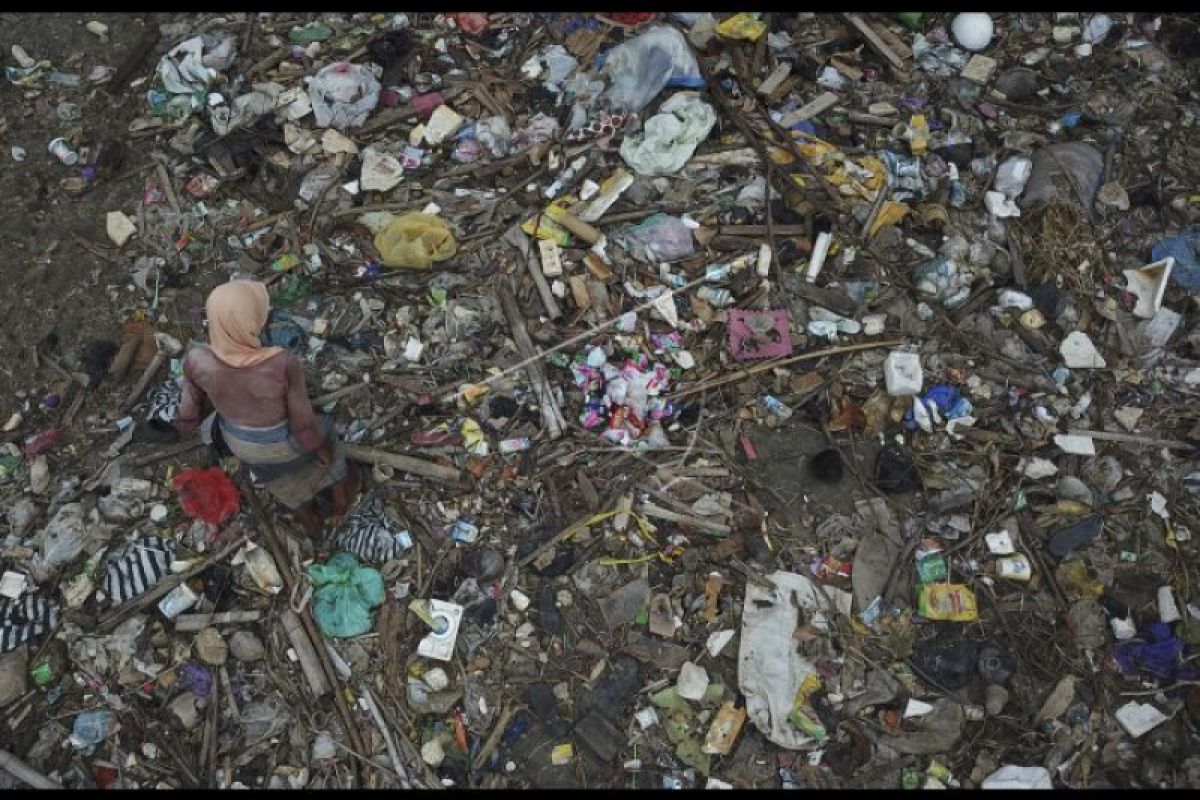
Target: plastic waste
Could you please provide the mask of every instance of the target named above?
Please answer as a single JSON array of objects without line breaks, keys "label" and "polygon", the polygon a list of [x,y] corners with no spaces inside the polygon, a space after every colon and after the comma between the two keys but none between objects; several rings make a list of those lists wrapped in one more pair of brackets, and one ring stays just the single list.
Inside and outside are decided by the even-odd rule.
[{"label": "plastic waste", "polygon": [[647,30],[636,37],[612,49],[605,60],[603,71],[612,82],[604,97],[614,109],[638,112],[648,104],[669,84],[698,88],[703,86],[703,79],[691,48],[680,31],[674,27],[658,26]]},{"label": "plastic waste", "polygon": [[1045,767],[1037,766],[1030,767],[1014,765],[1005,765],[985,778],[981,785],[982,789],[1053,789],[1053,783],[1050,773]]},{"label": "plastic waste", "polygon": [[111,731],[114,719],[114,715],[112,711],[105,709],[96,709],[81,712],[74,720],[72,733],[70,739],[72,746],[79,750],[89,750],[97,745],[107,737]]},{"label": "plastic waste", "polygon": [[961,689],[969,683],[977,671],[980,649],[977,642],[959,640],[936,641],[913,654],[913,662],[918,670],[946,688],[953,690]]},{"label": "plastic waste", "polygon": [[716,26],[715,30],[722,38],[756,41],[767,31],[767,25],[756,17],[759,15],[745,12],[735,14]]},{"label": "plastic waste", "polygon": [[379,572],[373,568],[360,566],[358,560],[350,553],[338,552],[324,564],[313,564],[306,571],[314,583],[313,614],[319,628],[324,635],[337,638],[356,636],[371,631],[375,625],[371,610],[384,601],[384,584]]},{"label": "plastic waste", "polygon": [[[1021,199],[1022,208],[1059,199],[1081,204],[1081,198],[1085,198],[1088,208],[1097,192],[1104,163],[1103,155],[1094,147],[1083,142],[1068,142],[1051,145],[1033,152],[1030,176]],[[1059,184],[1072,187],[1064,196],[1060,194]],[[1154,256],[1155,260],[1162,256]]]},{"label": "plastic waste", "polygon": [[85,529],[82,505],[78,503],[70,503],[61,507],[42,532],[39,552],[31,564],[35,576],[42,580],[60,566],[70,562],[82,551],[85,535]]},{"label": "plastic waste", "polygon": [[1151,251],[1151,260],[1158,262],[1170,257],[1174,258],[1174,266],[1171,272],[1171,281],[1193,293],[1200,292],[1200,225],[1190,225],[1180,229],[1178,235],[1165,237],[1155,244]]},{"label": "plastic waste", "polygon": [[381,86],[371,70],[363,66],[344,62],[336,62],[321,69],[312,79],[307,88],[316,123],[320,127],[348,128],[361,126],[378,103]]},{"label": "plastic waste", "polygon": [[709,134],[716,122],[716,115],[711,106],[701,100],[696,92],[679,92],[662,104],[658,113],[645,122],[642,131],[625,137],[620,148],[622,158],[638,173],[644,175],[667,175],[677,173],[691,157],[697,147]]},{"label": "plastic waste", "polygon": [[217,466],[205,470],[189,469],[182,472],[173,480],[173,486],[179,493],[181,506],[186,514],[195,519],[200,519],[214,526],[218,526],[238,512],[240,505],[240,496],[237,488],[223,470]]},{"label": "plastic waste", "polygon": [[640,223],[624,229],[614,236],[615,242],[630,252],[633,257],[643,262],[652,263],[675,260],[691,255],[694,251],[693,231],[678,218],[662,213],[656,213]]},{"label": "plastic waste", "polygon": [[[738,661],[739,687],[746,699],[746,710],[755,727],[772,742],[787,749],[798,749],[813,741],[812,736],[797,728],[789,721],[797,695],[805,678],[816,673],[815,665],[794,647],[780,647],[778,643],[791,640],[802,608],[809,623],[819,630],[829,629],[831,614],[849,614],[852,600],[850,592],[828,587],[818,588],[807,576],[778,570],[767,577],[775,590],[747,582],[743,611]],[[827,597],[836,607],[829,609]]]},{"label": "plastic waste", "polygon": [[917,612],[924,618],[934,620],[965,622],[972,621],[978,618],[978,610],[976,598],[969,586],[958,584],[923,584],[917,587]]},{"label": "plastic waste", "polygon": [[989,14],[982,12],[965,12],[957,15],[951,23],[951,31],[955,39],[961,46],[970,51],[978,51],[986,48],[990,42],[994,32],[994,26]]},{"label": "plastic waste", "polygon": [[452,233],[440,216],[413,212],[397,217],[375,236],[374,243],[380,254],[380,262],[387,267],[424,269],[454,256],[457,251],[457,246]]}]

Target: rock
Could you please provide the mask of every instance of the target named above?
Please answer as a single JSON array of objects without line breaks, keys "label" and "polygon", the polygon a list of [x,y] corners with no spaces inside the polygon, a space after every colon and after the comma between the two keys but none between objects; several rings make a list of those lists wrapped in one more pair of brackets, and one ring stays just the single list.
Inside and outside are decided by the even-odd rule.
[{"label": "rock", "polygon": [[1075,331],[1068,335],[1060,345],[1060,352],[1063,357],[1065,366],[1070,369],[1093,369],[1106,367],[1106,362],[1087,335],[1079,331]]},{"label": "rock", "polygon": [[50,486],[50,474],[48,461],[46,455],[38,455],[30,465],[30,489],[33,494],[44,494]]},{"label": "rock", "polygon": [[190,730],[198,724],[200,718],[196,706],[197,696],[187,690],[170,703],[169,708],[186,730]]},{"label": "rock", "polygon": [[709,678],[705,669],[689,661],[682,665],[676,687],[678,694],[685,699],[689,700],[698,701],[702,698],[709,685]]},{"label": "rock", "polygon": [[1072,674],[1062,678],[1046,700],[1034,720],[1035,724],[1048,720],[1056,719],[1064,713],[1070,705],[1075,693],[1075,685],[1076,679]]},{"label": "rock", "polygon": [[22,696],[26,692],[28,671],[28,649],[26,645],[22,645],[16,649],[0,656],[0,708]]},{"label": "rock", "polygon": [[421,758],[428,766],[436,768],[445,760],[445,753],[441,743],[440,738],[434,738],[422,745],[421,750]]},{"label": "rock", "polygon": [[995,716],[1001,713],[1008,701],[1009,697],[1009,693],[1007,689],[1002,686],[996,685],[988,685],[985,691],[985,710],[989,716]]},{"label": "rock", "polygon": [[116,211],[107,213],[106,222],[106,231],[110,239],[118,248],[124,245],[137,229],[134,223],[122,212]]},{"label": "rock", "polygon": [[211,666],[220,666],[227,661],[229,654],[229,649],[216,627],[209,627],[200,631],[193,640],[197,656],[202,662]]},{"label": "rock", "polygon": [[1144,409],[1136,407],[1120,407],[1113,412],[1114,417],[1127,431],[1132,432],[1136,429],[1138,422],[1144,413]]},{"label": "rock", "polygon": [[243,662],[252,662],[262,660],[266,654],[265,646],[257,636],[248,631],[239,630],[232,635],[228,643],[228,650],[235,660]]},{"label": "rock", "polygon": [[529,597],[517,589],[511,591],[510,597],[514,606],[519,611],[525,611],[529,606],[531,601]]}]

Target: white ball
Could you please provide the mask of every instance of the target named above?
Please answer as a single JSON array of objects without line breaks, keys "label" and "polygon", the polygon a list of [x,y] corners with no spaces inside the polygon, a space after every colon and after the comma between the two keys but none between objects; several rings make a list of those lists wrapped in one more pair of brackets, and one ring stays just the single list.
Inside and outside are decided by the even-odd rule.
[{"label": "white ball", "polygon": [[961,46],[970,51],[979,51],[983,49],[989,44],[994,32],[993,22],[987,13],[979,12],[959,13],[951,23],[951,31],[954,37]]}]

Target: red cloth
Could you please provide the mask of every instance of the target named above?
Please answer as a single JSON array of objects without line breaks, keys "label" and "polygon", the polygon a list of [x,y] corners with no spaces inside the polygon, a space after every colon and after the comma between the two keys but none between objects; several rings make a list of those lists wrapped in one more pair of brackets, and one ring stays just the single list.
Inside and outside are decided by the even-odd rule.
[{"label": "red cloth", "polygon": [[187,515],[218,526],[238,512],[240,505],[240,496],[237,488],[221,468],[215,467],[204,470],[189,469],[182,472],[173,481],[174,488],[179,492],[181,506]]}]

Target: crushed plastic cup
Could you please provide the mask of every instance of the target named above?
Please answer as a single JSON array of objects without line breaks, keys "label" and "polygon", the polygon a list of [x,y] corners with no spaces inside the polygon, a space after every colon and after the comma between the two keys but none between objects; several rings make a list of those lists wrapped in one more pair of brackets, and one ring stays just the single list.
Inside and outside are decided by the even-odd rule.
[{"label": "crushed plastic cup", "polygon": [[48,151],[58,159],[63,164],[69,166],[75,165],[79,160],[79,155],[72,150],[70,146],[64,138],[60,137],[51,141],[48,146]]}]

